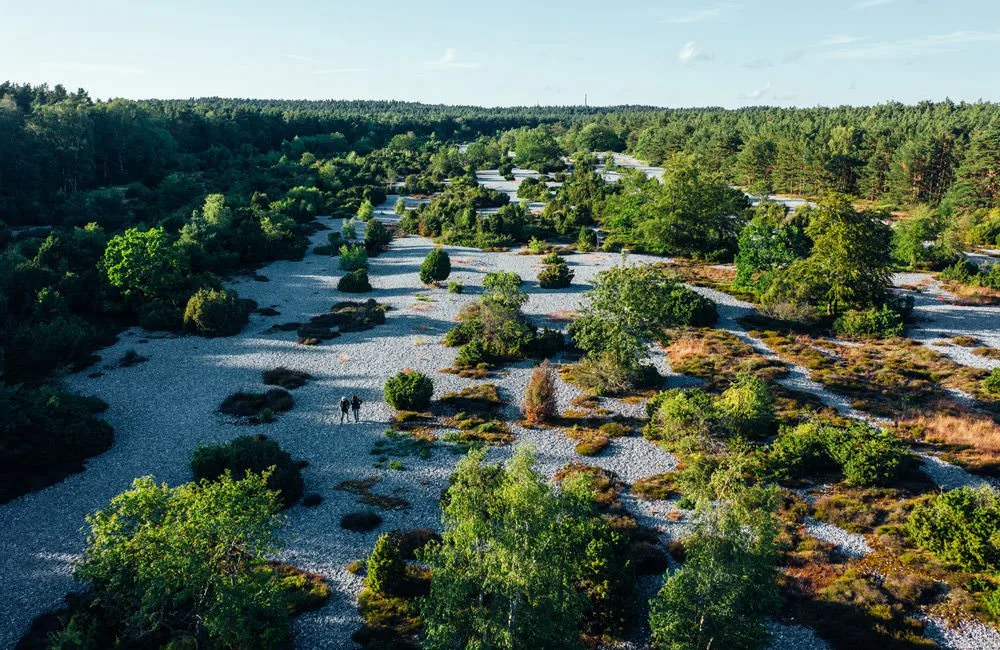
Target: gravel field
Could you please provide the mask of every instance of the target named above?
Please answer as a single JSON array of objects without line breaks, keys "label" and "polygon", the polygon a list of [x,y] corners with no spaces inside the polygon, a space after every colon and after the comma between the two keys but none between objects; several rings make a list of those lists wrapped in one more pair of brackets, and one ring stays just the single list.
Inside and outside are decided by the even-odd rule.
[{"label": "gravel field", "polygon": [[[35,615],[60,604],[63,594],[75,587],[70,568],[85,544],[84,517],[130,486],[135,477],[151,475],[174,486],[190,479],[188,463],[193,448],[251,433],[266,433],[297,457],[310,461],[304,472],[306,491],[320,493],[325,501],[316,508],[292,507],[287,513],[285,561],[326,576],[334,590],[328,605],[296,619],[298,648],[352,648],[349,638],[361,623],[354,602],[362,580],[344,570],[347,563],[368,553],[380,531],[439,525],[438,498],[458,457],[443,445],[427,460],[404,457],[405,471],[374,468],[369,450],[387,427],[392,411],[382,400],[383,382],[402,368],[415,368],[434,378],[436,396],[478,383],[436,371],[451,364],[456,352],[439,344],[461,307],[481,294],[483,274],[500,269],[520,273],[530,298],[524,310],[538,326],[565,327],[557,312],[574,309],[596,273],[619,262],[617,254],[593,253],[566,257],[576,276],[570,289],[544,290],[536,282],[540,257],[448,247],[454,269],[450,278],[465,284],[463,295],[421,288],[416,270],[433,243],[420,237],[397,239],[390,250],[371,260],[370,277],[376,291],[363,296],[391,305],[386,324],[368,332],[350,333],[316,347],[294,345],[295,332],[265,334],[272,324],[304,321],[340,300],[357,298],[337,292],[337,259],[309,254],[302,261],[279,261],[258,271],[268,282],[239,278],[231,284],[243,296],[280,312],[278,317],[251,316],[250,324],[236,337],[213,339],[152,335],[135,327],[123,333],[119,342],[101,352],[103,364],[65,379],[67,389],[97,395],[109,403],[106,419],[115,427],[115,443],[108,452],[90,460],[86,471],[0,507],[0,569],[6,576],[0,588],[0,648],[12,647]],[[614,470],[625,482],[676,468],[676,458],[636,435],[615,440],[597,457],[581,458],[560,430],[532,430],[511,425],[519,443],[535,446],[540,468],[549,475],[573,459]],[[236,427],[215,412],[227,394],[242,389],[262,389],[261,371],[279,366],[308,371],[315,379],[293,392],[297,405],[271,425]],[[400,496],[412,503],[409,509],[386,512],[379,532],[353,533],[339,528],[340,516],[363,507],[354,495],[334,489],[343,480],[379,477],[375,492]],[[928,302],[917,306],[932,339],[965,318],[981,319],[961,333],[973,335],[997,314],[947,310]],[[751,338],[736,319],[752,311],[753,306],[709,289],[697,289],[719,303],[720,327],[734,333],[765,355],[774,355],[761,341]],[[686,523],[667,519],[672,503],[639,501],[627,494],[622,498],[641,520],[671,539],[683,534]],[[509,403],[505,415],[514,420],[533,363],[514,364],[492,381]],[[807,627],[774,624],[771,650],[827,648]],[[784,385],[814,394],[852,417],[862,417],[843,399],[808,379],[806,370],[794,366]],[[963,645],[966,638],[985,639],[992,628],[970,624],[953,631],[929,625],[929,633],[946,648],[1000,647],[996,645]],[[809,532],[850,552],[868,548],[863,537],[815,521]],[[929,456],[924,470],[944,487],[975,480],[962,470]],[[356,392],[364,402],[361,424],[337,424],[337,401]],[[691,383],[671,373],[662,350],[650,348],[653,361],[668,377],[668,387]],[[126,368],[109,367],[130,348],[150,358],[148,362]],[[644,406],[604,399],[602,406],[623,414],[640,415]],[[559,404],[565,409],[579,390],[560,381]],[[516,193],[516,184],[483,174],[483,184]],[[379,217],[391,221],[395,195],[375,210]],[[493,459],[508,458],[511,447],[492,449]],[[632,264],[662,259],[631,254]],[[327,230],[313,235],[313,244],[325,243]],[[990,345],[1000,345],[994,321]],[[339,220],[320,219],[336,230]],[[643,167],[652,177],[658,168]],[[87,377],[99,368],[104,376]]]}]

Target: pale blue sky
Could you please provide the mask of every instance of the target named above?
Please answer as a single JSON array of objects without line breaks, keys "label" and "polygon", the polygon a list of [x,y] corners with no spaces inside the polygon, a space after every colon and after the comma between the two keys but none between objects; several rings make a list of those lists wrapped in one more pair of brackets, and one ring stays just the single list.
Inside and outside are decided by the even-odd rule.
[{"label": "pale blue sky", "polygon": [[651,104],[666,106],[827,105],[930,100],[1000,100],[1000,0],[735,0],[728,2],[665,0],[548,0],[464,1],[214,0],[0,0],[0,79],[84,87],[95,97],[170,98],[212,95],[267,98],[403,99],[416,101],[488,105],[581,104],[586,92],[592,105]]}]

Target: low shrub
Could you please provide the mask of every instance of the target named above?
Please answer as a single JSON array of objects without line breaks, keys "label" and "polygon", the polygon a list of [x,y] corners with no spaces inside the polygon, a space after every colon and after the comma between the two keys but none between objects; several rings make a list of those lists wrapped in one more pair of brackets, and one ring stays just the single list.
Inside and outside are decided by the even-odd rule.
[{"label": "low shrub", "polygon": [[451,264],[449,255],[443,248],[435,248],[430,251],[421,264],[419,271],[419,276],[422,283],[427,284],[437,281],[443,281],[447,279],[451,271]]},{"label": "low shrub", "polygon": [[288,390],[299,388],[309,381],[312,377],[309,373],[280,366],[274,369],[263,372],[263,383],[267,385],[274,385]]},{"label": "low shrub", "polygon": [[341,528],[357,532],[367,532],[375,529],[382,523],[383,519],[379,514],[373,511],[360,511],[348,513],[342,516],[340,520],[340,524]]},{"label": "low shrub", "polygon": [[547,244],[545,240],[534,237],[532,237],[527,244],[528,251],[532,254],[543,254],[547,248]]},{"label": "low shrub", "polygon": [[556,388],[556,374],[551,364],[546,360],[534,369],[525,391],[524,414],[525,418],[529,423],[538,424],[550,421],[558,415]]},{"label": "low shrub", "polygon": [[630,492],[637,497],[645,499],[656,500],[662,500],[667,499],[678,494],[676,486],[676,474],[672,472],[668,472],[644,477],[633,482],[630,488]]},{"label": "low shrub", "polygon": [[714,406],[731,433],[749,437],[760,437],[770,434],[774,426],[775,416],[772,395],[765,382],[749,373],[744,372],[737,375],[736,380],[714,401]]},{"label": "low shrub", "polygon": [[123,355],[116,364],[119,367],[131,367],[148,361],[148,357],[143,356],[133,349],[128,349]]},{"label": "low shrub", "polygon": [[377,540],[373,550],[367,561],[367,573],[365,583],[368,588],[375,592],[385,594],[398,594],[402,591],[406,576],[406,567],[400,551],[399,544],[394,535],[382,534]]},{"label": "low shrub", "polygon": [[207,337],[226,336],[237,334],[249,320],[249,311],[246,305],[240,301],[236,293],[226,290],[200,289],[188,300],[183,317],[183,324],[186,329]]},{"label": "low shrub", "polygon": [[369,256],[373,256],[377,255],[388,246],[392,239],[392,235],[388,228],[382,222],[377,219],[369,219],[366,224],[364,243]]},{"label": "low shrub", "polygon": [[426,409],[430,403],[433,392],[433,384],[430,378],[416,371],[408,370],[399,373],[387,381],[384,387],[385,400],[393,407],[399,410],[414,411],[420,411]]},{"label": "low shrub", "polygon": [[449,293],[456,294],[462,294],[464,290],[464,287],[463,283],[456,281],[450,281],[448,284],[448,289]]},{"label": "low shrub", "polygon": [[369,281],[368,271],[364,268],[359,268],[341,277],[338,282],[337,289],[342,292],[349,293],[363,293],[372,291],[373,288]]},{"label": "low shrub", "polygon": [[224,445],[203,445],[195,449],[190,462],[193,477],[197,481],[214,481],[228,471],[234,478],[242,478],[249,472],[268,475],[267,482],[268,488],[279,492],[284,507],[289,507],[298,501],[302,494],[304,485],[300,470],[287,451],[283,450],[276,442],[262,435],[255,436],[242,436]]},{"label": "low shrub", "polygon": [[237,392],[228,396],[219,407],[219,412],[233,417],[265,421],[264,412],[272,413],[289,411],[294,406],[294,401],[290,393],[282,389],[272,389],[263,393]]},{"label": "low shrub", "polygon": [[568,266],[564,260],[560,262],[546,265],[544,269],[538,274],[538,279],[540,287],[545,288],[564,288],[570,286],[574,273]]},{"label": "low shrub", "polygon": [[933,497],[912,511],[907,523],[907,532],[918,545],[931,551],[948,562],[953,562],[968,571],[996,571],[1000,566],[1000,497],[989,487],[976,488],[962,487]]},{"label": "low shrub", "polygon": [[903,319],[899,312],[893,309],[888,305],[883,305],[878,308],[871,308],[864,310],[849,310],[839,317],[834,323],[833,328],[836,333],[844,336],[882,339],[902,336],[904,329]]},{"label": "low shrub", "polygon": [[347,272],[351,272],[360,269],[367,269],[368,263],[368,254],[364,246],[358,245],[343,245],[340,249],[339,265],[340,269]]},{"label": "low shrub", "polygon": [[667,569],[669,565],[666,553],[660,545],[644,541],[633,543],[629,549],[632,568],[637,576],[662,574]]},{"label": "low shrub", "polygon": [[163,300],[153,300],[142,305],[139,310],[139,325],[144,329],[151,331],[180,331],[184,325],[184,310],[171,302]]},{"label": "low shrub", "polygon": [[314,493],[309,493],[304,495],[301,501],[301,506],[309,508],[317,507],[322,504],[323,500],[322,494]]},{"label": "low shrub", "polygon": [[981,384],[983,391],[991,395],[1000,396],[1000,367],[992,369],[988,375],[983,379]]},{"label": "low shrub", "polygon": [[584,253],[592,251],[596,249],[598,245],[598,233],[593,229],[582,225],[577,241],[577,251]]}]

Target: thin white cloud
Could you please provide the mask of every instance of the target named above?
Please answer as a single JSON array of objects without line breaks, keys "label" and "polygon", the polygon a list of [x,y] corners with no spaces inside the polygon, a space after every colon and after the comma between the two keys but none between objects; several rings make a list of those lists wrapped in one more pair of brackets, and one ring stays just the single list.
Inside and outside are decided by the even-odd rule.
[{"label": "thin white cloud", "polygon": [[1000,32],[958,31],[947,34],[933,35],[921,38],[896,40],[849,48],[837,49],[826,53],[826,58],[837,60],[901,59],[958,50],[965,46],[995,43],[1000,43]]},{"label": "thin white cloud", "polygon": [[858,37],[843,35],[835,35],[819,41],[818,45],[823,46],[838,46],[847,45],[862,40]]},{"label": "thin white cloud", "polygon": [[115,64],[72,62],[44,62],[40,66],[48,71],[57,72],[78,72],[102,74],[108,74],[123,77],[132,77],[144,75],[147,71],[142,68]]},{"label": "thin white cloud", "polygon": [[681,64],[686,65],[701,61],[711,61],[715,56],[704,52],[697,48],[695,42],[691,41],[685,44],[678,54],[678,60]]},{"label": "thin white cloud", "polygon": [[898,0],[864,0],[861,2],[859,2],[854,5],[854,9],[861,10],[875,7],[894,3]]},{"label": "thin white cloud", "polygon": [[725,3],[693,11],[685,14],[681,14],[664,19],[663,22],[669,24],[689,24],[702,22],[720,17],[728,10],[738,8],[739,5],[729,3]]},{"label": "thin white cloud", "polygon": [[765,95],[771,88],[771,83],[766,83],[765,85],[758,88],[750,91],[742,95],[743,98],[748,99],[755,100],[759,99]]},{"label": "thin white cloud", "polygon": [[473,69],[480,68],[482,64],[470,62],[459,61],[456,48],[448,48],[442,56],[438,59],[433,61],[429,61],[424,64],[429,67],[447,69]]}]

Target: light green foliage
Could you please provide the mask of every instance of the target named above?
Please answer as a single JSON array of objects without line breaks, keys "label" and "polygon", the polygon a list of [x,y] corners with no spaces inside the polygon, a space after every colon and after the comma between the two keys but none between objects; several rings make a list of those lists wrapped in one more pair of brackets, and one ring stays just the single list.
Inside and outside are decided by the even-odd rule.
[{"label": "light green foliage", "polygon": [[669,576],[660,591],[650,604],[650,621],[654,648],[668,650],[709,650],[713,648],[729,648],[750,650],[761,647],[769,637],[764,622],[780,603],[774,576],[777,557],[775,512],[778,494],[773,490],[745,486],[742,481],[740,464],[735,465],[718,469],[709,475],[708,487],[717,503],[703,497],[698,498],[693,534],[684,539],[685,559],[683,567]]},{"label": "light green foliage", "polygon": [[982,387],[984,391],[991,395],[1000,396],[1000,368],[993,368],[990,372],[982,381]]},{"label": "light green foliage", "polygon": [[515,162],[519,167],[544,172],[561,169],[563,165],[560,158],[563,152],[557,141],[546,127],[537,127],[533,129],[524,130],[518,134],[516,142],[516,155]]},{"label": "light green foliage", "polygon": [[374,212],[374,208],[370,200],[364,199],[361,203],[356,214],[358,219],[362,221],[367,221],[372,218]]},{"label": "light green foliage", "polygon": [[934,496],[913,511],[907,523],[907,531],[917,544],[932,551],[943,559],[957,564],[967,571],[996,571],[1000,566],[1000,500],[995,491],[985,486],[977,489],[966,487],[953,490]]},{"label": "light green foliage", "polygon": [[305,223],[314,219],[324,207],[325,200],[322,191],[315,187],[299,186],[289,189],[284,198],[270,205],[270,209],[287,216],[299,223]]},{"label": "light green foliage", "polygon": [[565,288],[571,285],[574,273],[563,259],[555,263],[546,264],[544,268],[539,272],[538,279],[540,287],[545,288]]},{"label": "light green foliage", "polygon": [[405,577],[405,563],[402,558],[398,543],[393,535],[383,533],[379,537],[367,562],[367,573],[365,581],[365,586],[376,592],[390,595],[399,593]]},{"label": "light green foliage", "polygon": [[774,416],[773,398],[766,383],[752,374],[743,372],[737,375],[735,380],[713,404],[729,430],[735,434],[751,437],[760,437],[770,433],[774,425]]},{"label": "light green foliage", "polygon": [[350,242],[357,239],[357,232],[355,218],[345,219],[342,224],[341,229],[341,238],[346,241]]},{"label": "light green foliage", "polygon": [[957,256],[951,246],[943,242],[941,237],[944,223],[934,211],[927,206],[919,206],[907,217],[894,224],[892,235],[892,255],[894,260],[905,267],[914,270],[939,270],[954,261]]},{"label": "light green foliage", "polygon": [[532,237],[527,244],[527,248],[530,253],[538,255],[544,253],[546,248],[547,244],[544,240],[536,237]]},{"label": "light green foliage", "polygon": [[427,284],[436,281],[443,281],[447,279],[451,271],[450,255],[443,248],[435,248],[430,251],[421,264],[419,271],[419,276],[422,283]]},{"label": "light green foliage", "polygon": [[100,599],[101,607],[123,624],[122,639],[138,643],[146,636],[184,632],[205,637],[216,647],[275,648],[287,642],[290,634],[288,604],[278,579],[266,568],[267,559],[278,549],[279,507],[276,493],[269,491],[264,476],[251,475],[238,482],[225,474],[216,482],[169,487],[156,484],[151,477],[136,479],[131,489],[114,498],[109,506],[86,518],[90,529],[83,561],[75,571],[78,578],[89,583]]},{"label": "light green foliage", "polygon": [[905,328],[900,313],[887,304],[883,304],[879,307],[874,307],[864,310],[849,310],[843,313],[834,323],[833,328],[838,334],[855,337],[874,338],[889,338],[902,336]]},{"label": "light green foliage", "polygon": [[384,387],[384,394],[387,402],[393,407],[400,410],[418,411],[424,409],[429,405],[433,390],[433,384],[431,379],[419,372],[410,370],[398,373],[387,381]]},{"label": "light green foliage", "polygon": [[612,128],[606,125],[595,122],[583,126],[576,138],[576,149],[580,151],[600,152],[605,151],[618,151],[622,148],[622,144],[621,140]]},{"label": "light green foliage", "polygon": [[394,206],[394,214],[401,217],[406,213],[407,209],[405,200],[401,197],[397,199],[397,200]]},{"label": "light green foliage", "polygon": [[[505,467],[485,464],[485,450],[473,451],[460,461],[442,505],[444,529],[442,543],[429,545],[423,557],[432,569],[431,590],[421,610],[425,623],[424,643],[427,648],[580,648],[579,627],[587,599],[576,586],[586,585],[592,598],[601,599],[601,594],[611,595],[628,566],[620,564],[620,539],[594,511],[590,486],[584,477],[564,482],[562,490],[557,492],[534,467],[534,454],[522,447]],[[604,606],[620,612],[623,602],[611,600]]]},{"label": "light green foliage", "polygon": [[245,305],[239,301],[238,295],[234,292],[226,290],[200,289],[188,300],[182,321],[186,329],[208,337],[236,335],[248,321],[249,311]]},{"label": "light green foliage", "polygon": [[132,228],[112,238],[108,243],[101,262],[101,267],[109,283],[121,291],[125,297],[148,300],[174,294],[185,285],[183,265],[178,251],[163,228],[155,228],[145,231]]},{"label": "light green foliage", "polygon": [[634,368],[645,355],[645,346],[648,341],[659,336],[664,328],[679,325],[705,326],[714,322],[716,315],[715,304],[683,286],[670,274],[649,265],[620,265],[602,272],[598,275],[593,288],[585,295],[588,300],[580,311],[580,315],[570,324],[570,334],[581,349],[588,353],[610,352],[623,367]]},{"label": "light green foliage", "polygon": [[361,269],[367,269],[368,263],[368,255],[364,246],[360,245],[345,245],[340,247],[339,262],[339,266],[341,270],[350,272]]},{"label": "light green foliage", "polygon": [[751,289],[760,296],[767,290],[771,283],[773,274],[785,268],[793,262],[807,255],[811,244],[800,227],[792,223],[785,223],[785,209],[783,205],[769,202],[764,202],[754,208],[754,217],[740,232],[735,260],[737,272],[735,283],[739,286]]},{"label": "light green foliage", "polygon": [[584,253],[589,252],[597,248],[598,241],[598,236],[596,231],[591,228],[585,226],[581,226],[577,242],[577,251]]}]

